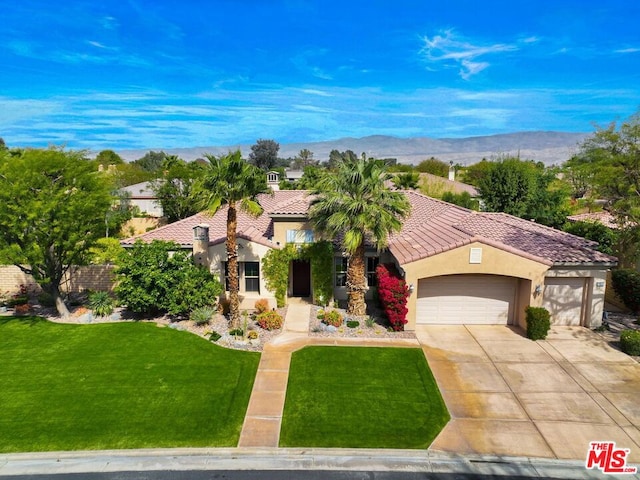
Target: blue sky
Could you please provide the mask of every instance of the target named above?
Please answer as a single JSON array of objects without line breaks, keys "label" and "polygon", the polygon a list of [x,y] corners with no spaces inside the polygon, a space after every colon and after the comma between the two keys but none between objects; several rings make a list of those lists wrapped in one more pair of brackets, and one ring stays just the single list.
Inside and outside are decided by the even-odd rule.
[{"label": "blue sky", "polygon": [[640,108],[640,2],[633,0],[444,1],[390,0],[347,1],[319,0],[85,0],[22,0],[3,3],[0,32],[0,135],[9,146],[67,145],[72,148],[163,148],[250,144],[261,138],[271,138],[282,143],[316,141],[381,134],[398,136],[461,137],[534,130],[589,132],[597,125],[627,118]]}]

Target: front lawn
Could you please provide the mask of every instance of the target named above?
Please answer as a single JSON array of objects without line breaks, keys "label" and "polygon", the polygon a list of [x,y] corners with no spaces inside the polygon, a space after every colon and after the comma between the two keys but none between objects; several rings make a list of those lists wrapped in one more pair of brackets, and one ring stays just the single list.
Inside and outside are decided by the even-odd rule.
[{"label": "front lawn", "polygon": [[420,349],[410,348],[327,347],[307,347],[294,353],[292,357],[280,439],[280,447],[345,447],[368,448],[427,448],[450,418],[432,374]]},{"label": "front lawn", "polygon": [[194,335],[149,323],[122,323],[87,325],[54,324],[37,317],[0,317],[0,452],[171,447],[236,446],[238,441],[259,361],[259,354],[224,349]]}]

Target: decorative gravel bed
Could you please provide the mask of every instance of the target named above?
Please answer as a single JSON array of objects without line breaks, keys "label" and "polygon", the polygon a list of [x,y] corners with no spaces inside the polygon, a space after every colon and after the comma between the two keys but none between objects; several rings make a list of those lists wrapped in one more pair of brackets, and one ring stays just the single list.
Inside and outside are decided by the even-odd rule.
[{"label": "decorative gravel bed", "polygon": [[[370,316],[357,316],[347,315],[346,310],[339,308],[324,308],[312,304],[309,322],[309,335],[313,337],[343,337],[366,338],[415,338],[414,332],[397,332],[389,330],[384,321],[379,310],[373,308]],[[338,328],[326,325],[318,318],[318,312],[321,310],[327,311],[336,310],[343,316],[344,322]],[[348,321],[357,321],[358,325],[352,328],[347,325]],[[367,326],[367,319],[373,319],[373,326]]]},{"label": "decorative gravel bed", "polygon": [[[197,325],[192,320],[180,319],[167,315],[151,318],[142,318],[120,307],[116,308],[112,315],[104,317],[94,316],[90,310],[82,306],[70,308],[71,314],[67,320],[60,318],[55,308],[45,308],[38,305],[32,305],[32,314],[44,317],[48,320],[56,323],[89,324],[123,322],[152,322],[163,328],[170,328],[182,331],[187,331],[208,340],[212,332],[217,332],[221,337],[214,343],[229,348],[250,351],[262,351],[263,345],[282,332],[282,328],[269,331],[263,329],[248,315],[247,331],[255,330],[258,334],[258,341],[252,343],[239,337],[237,338],[229,334],[230,329],[228,319],[221,314],[216,314],[208,325]],[[284,320],[287,308],[276,309]],[[240,329],[244,327],[244,320],[242,316]]]}]

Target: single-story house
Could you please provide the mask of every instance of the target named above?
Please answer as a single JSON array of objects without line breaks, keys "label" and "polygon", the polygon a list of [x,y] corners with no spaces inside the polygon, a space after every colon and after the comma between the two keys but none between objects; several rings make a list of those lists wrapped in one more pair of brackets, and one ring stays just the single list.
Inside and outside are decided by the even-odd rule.
[{"label": "single-story house", "polygon": [[[542,306],[550,310],[553,324],[598,327],[602,320],[607,272],[617,260],[594,249],[595,243],[573,235],[505,214],[476,212],[434,199],[413,191],[405,191],[412,208],[401,231],[391,236],[388,248],[379,253],[372,248],[367,250],[367,276],[370,287],[368,297],[375,295],[375,268],[380,263],[394,263],[403,275],[411,291],[408,301],[408,331],[421,324],[511,324],[525,326],[525,307]],[[277,191],[258,197],[264,211],[257,219],[238,211],[238,241],[240,292],[244,308],[252,308],[256,298],[267,298],[275,305],[274,295],[265,286],[260,260],[269,250],[281,248],[288,243],[309,243],[319,238],[308,219],[310,197],[308,191]],[[155,239],[176,241],[182,248],[193,250],[196,261],[209,265],[210,270],[224,280],[226,264],[225,242],[227,208],[222,208],[213,216],[202,213],[123,241],[125,247],[138,240],[149,242]],[[308,297],[312,289],[309,263],[294,261],[290,265],[289,296]],[[347,259],[336,244],[333,264],[334,296],[336,300],[346,299],[346,275]]]},{"label": "single-story house", "polygon": [[122,188],[121,191],[125,192],[129,195],[130,205],[139,209],[141,213],[149,216],[158,218],[163,216],[163,212],[161,204],[152,188],[152,182],[147,181],[127,186]]}]

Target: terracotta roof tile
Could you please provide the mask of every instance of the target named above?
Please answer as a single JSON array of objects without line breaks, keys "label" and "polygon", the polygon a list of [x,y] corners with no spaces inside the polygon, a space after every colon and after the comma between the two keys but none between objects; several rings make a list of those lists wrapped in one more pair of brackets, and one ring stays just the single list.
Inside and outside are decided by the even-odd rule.
[{"label": "terracotta roof tile", "polygon": [[[412,207],[410,216],[405,220],[401,231],[389,237],[389,250],[398,260],[401,265],[418,260],[477,241],[485,243],[548,264],[613,264],[615,258],[596,251],[594,242],[506,214],[475,212],[431,198],[413,191],[406,191],[406,195]],[[270,195],[260,195],[259,201],[265,211],[256,219],[242,211],[238,211],[238,237],[276,248],[270,239],[273,234],[273,220],[270,215],[304,215],[308,210],[310,199],[307,191],[278,191]],[[155,239],[175,241],[185,248],[190,247],[193,241],[193,227],[206,222],[210,227],[210,244],[220,243],[226,239],[226,224],[227,206],[212,215],[201,213],[143,234],[121,241],[128,246],[138,239],[149,242]]]},{"label": "terracotta roof tile", "polygon": [[609,228],[614,229],[618,229],[619,227],[615,220],[614,216],[610,213],[606,211],[599,211],[601,212],[596,212],[579,214],[568,216],[567,219],[575,222],[579,221],[586,222],[591,222],[600,223]]}]

